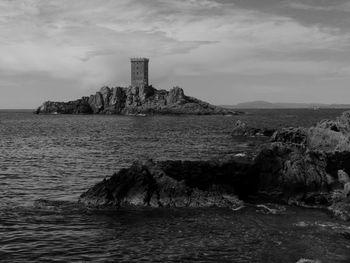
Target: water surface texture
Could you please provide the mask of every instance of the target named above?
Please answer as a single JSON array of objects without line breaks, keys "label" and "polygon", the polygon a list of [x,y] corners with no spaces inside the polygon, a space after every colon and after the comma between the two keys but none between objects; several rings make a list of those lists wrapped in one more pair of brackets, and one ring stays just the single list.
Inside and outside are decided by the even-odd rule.
[{"label": "water surface texture", "polygon": [[[29,112],[13,111],[0,111],[0,262],[82,262],[86,261],[103,262],[109,261],[126,262],[138,261],[153,262],[295,262],[301,258],[319,259],[323,262],[350,262],[350,225],[330,217],[325,211],[286,207],[267,209],[263,207],[249,206],[238,211],[223,209],[143,209],[112,211],[90,211],[79,208],[74,205],[79,195],[89,187],[123,167],[127,167],[136,159],[152,158],[156,160],[177,159],[204,160],[223,157],[246,151],[254,151],[261,141],[234,139],[230,135],[234,122],[239,119],[257,127],[310,126],[322,119],[337,117],[343,110],[248,110],[248,114],[241,116],[152,116],[142,117],[83,115],[34,115]],[[38,199],[55,201],[37,206]]]}]

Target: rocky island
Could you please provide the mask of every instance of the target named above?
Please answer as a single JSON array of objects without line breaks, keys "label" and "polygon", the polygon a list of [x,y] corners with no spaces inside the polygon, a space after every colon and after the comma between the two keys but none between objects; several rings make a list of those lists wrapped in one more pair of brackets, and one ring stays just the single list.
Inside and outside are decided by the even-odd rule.
[{"label": "rocky island", "polygon": [[178,87],[174,87],[169,91],[163,89],[159,90],[150,85],[148,79],[148,68],[149,58],[131,58],[131,85],[128,87],[114,87],[110,88],[106,86],[102,87],[96,94],[69,102],[57,102],[47,101],[35,110],[35,114],[112,114],[133,115],[156,114],[182,114],[205,115],[219,115],[228,114],[235,115],[241,113],[236,111],[212,105],[195,98],[185,95],[183,89]]},{"label": "rocky island", "polygon": [[239,114],[239,112],[212,105],[192,97],[185,95],[183,89],[178,87],[174,87],[170,91],[162,90],[158,90],[151,86],[131,87],[116,87],[110,88],[106,86],[100,89],[96,94],[76,100],[67,102],[55,102],[49,101],[45,102],[34,111],[38,114],[119,114],[126,115],[149,114],[182,114],[205,115],[221,115],[230,114],[234,115]]},{"label": "rocky island", "polygon": [[79,202],[85,205],[96,207],[111,207],[115,208],[125,206],[178,207],[206,207],[210,206],[225,207],[236,209],[242,205],[243,201],[250,202],[261,202],[265,201],[293,205],[325,208],[329,210],[336,216],[345,220],[350,220],[350,110],[335,120],[325,120],[310,128],[285,128],[277,130],[272,136],[270,140],[253,159],[239,157],[218,161],[167,161],[155,162],[151,160],[135,162],[130,168],[120,170],[111,177],[100,182],[81,195]]}]

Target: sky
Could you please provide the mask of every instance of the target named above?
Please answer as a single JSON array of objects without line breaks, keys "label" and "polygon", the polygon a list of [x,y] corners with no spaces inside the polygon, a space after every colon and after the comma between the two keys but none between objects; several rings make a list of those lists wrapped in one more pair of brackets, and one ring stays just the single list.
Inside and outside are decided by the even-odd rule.
[{"label": "sky", "polygon": [[159,89],[169,89],[174,86],[181,86],[187,94],[214,104],[224,105],[256,100],[279,102],[350,103],[350,0],[59,0],[0,0],[0,108],[35,108],[46,100],[60,101],[71,100],[95,93],[102,86],[130,86],[130,57],[146,57],[150,59],[149,70],[150,84]]}]

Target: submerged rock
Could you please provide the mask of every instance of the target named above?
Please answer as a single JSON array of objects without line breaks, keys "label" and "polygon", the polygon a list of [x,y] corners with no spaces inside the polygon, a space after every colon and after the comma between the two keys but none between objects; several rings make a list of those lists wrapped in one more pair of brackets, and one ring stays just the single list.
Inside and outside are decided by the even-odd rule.
[{"label": "submerged rock", "polygon": [[320,262],[322,261],[318,260],[309,259],[302,258],[300,259],[295,263],[322,263]]},{"label": "submerged rock", "polygon": [[350,219],[350,201],[349,199],[345,199],[345,200],[333,203],[332,205],[327,208],[336,216],[342,219],[342,220],[349,221]]},{"label": "submerged rock", "polygon": [[198,115],[219,114],[239,114],[239,112],[212,105],[194,98],[185,95],[183,89],[175,87],[169,91],[156,89],[151,86],[135,87],[130,87],[126,88],[120,87],[116,87],[110,88],[106,86],[100,89],[96,94],[75,101],[65,102],[54,102],[48,101],[35,110],[35,113],[40,114],[58,113],[61,114],[123,114],[127,115],[146,114],[194,114]]},{"label": "submerged rock", "polygon": [[155,162],[150,160],[142,162],[135,162],[130,168],[121,170],[110,178],[99,183],[94,186],[80,196],[79,202],[89,206],[107,206],[118,207],[134,205],[139,206],[162,207],[208,207],[212,206],[221,207],[228,207],[234,209],[240,207],[243,203],[235,196],[243,190],[238,186],[243,186],[242,176],[246,174],[251,165],[245,161],[208,162],[200,161],[173,161]]},{"label": "submerged rock", "polygon": [[273,135],[275,131],[275,129],[269,128],[257,128],[249,127],[246,123],[239,120],[235,122],[235,124],[233,129],[231,133],[232,136],[241,136],[248,137],[261,136],[265,136],[269,137]]}]

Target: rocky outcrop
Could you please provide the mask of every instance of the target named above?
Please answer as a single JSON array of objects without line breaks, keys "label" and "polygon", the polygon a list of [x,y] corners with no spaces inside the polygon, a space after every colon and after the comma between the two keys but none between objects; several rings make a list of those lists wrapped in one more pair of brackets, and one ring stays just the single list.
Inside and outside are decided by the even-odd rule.
[{"label": "rocky outcrop", "polygon": [[56,114],[60,113],[61,114],[89,114],[93,112],[91,107],[88,101],[88,97],[84,97],[75,101],[63,102],[54,102],[48,101],[44,103],[38,108],[36,109],[35,113],[50,114]]},{"label": "rocky outcrop", "polygon": [[142,87],[131,87],[127,88],[119,87],[103,87],[95,94],[88,97],[84,97],[75,101],[65,102],[46,102],[34,111],[38,114],[42,113],[46,114],[50,113],[71,114],[125,114],[129,115],[144,114],[194,114],[198,115],[217,114],[238,114],[238,112],[213,105],[185,95],[183,90],[179,87],[175,87],[169,91],[156,89],[151,86],[146,86]]},{"label": "rocky outcrop", "polygon": [[349,177],[350,171],[350,153],[349,149],[350,145],[349,141],[350,135],[350,112],[346,112],[334,121],[323,121],[310,129],[298,128],[290,128],[277,131],[271,138],[272,142],[265,147],[255,159],[255,168],[258,184],[258,188],[257,195],[274,201],[307,205],[328,207],[336,215],[344,219],[350,219],[350,181]]},{"label": "rocky outcrop", "polygon": [[275,132],[271,139],[253,160],[245,158],[237,158],[219,161],[170,161],[156,162],[150,161],[134,163],[130,168],[121,170],[110,178],[99,183],[80,196],[80,203],[91,206],[106,206],[119,207],[127,205],[136,205],[156,207],[203,207],[214,206],[235,208],[241,204],[236,196],[243,200],[265,200],[271,202],[320,207],[327,208],[335,215],[345,220],[350,220],[350,151],[346,150],[349,146],[350,113],[346,112],[334,122],[329,121],[320,123],[311,129],[299,128],[286,128]]},{"label": "rocky outcrop", "polygon": [[311,151],[307,149],[281,143],[274,143],[262,150],[256,159],[255,168],[258,173],[259,188],[258,195],[274,201],[282,201],[288,203],[303,203],[307,205],[330,205],[333,201],[333,191],[344,190],[345,185],[338,180],[338,173],[341,171],[348,173],[349,171],[343,163],[350,159],[350,152],[337,154]]},{"label": "rocky outcrop", "polygon": [[307,129],[303,128],[296,128],[291,127],[287,128],[283,128],[279,130],[278,130],[273,134],[271,138],[271,142],[279,142],[284,143],[295,144],[301,146],[306,146],[307,138],[308,134],[307,133]]},{"label": "rocky outcrop", "polygon": [[246,123],[239,120],[234,124],[234,127],[231,133],[231,135],[236,137],[237,136],[249,137],[264,136],[269,137],[273,135],[276,130],[272,128],[254,128],[247,125]]},{"label": "rocky outcrop", "polygon": [[97,184],[81,195],[79,202],[89,206],[97,207],[100,206],[118,207],[134,205],[139,206],[162,207],[207,207],[211,206],[226,207],[237,209],[243,203],[235,196],[240,193],[245,186],[242,176],[246,174],[251,165],[246,161],[241,161],[233,160],[221,162],[187,161],[173,161],[155,162],[150,160],[142,162],[135,162],[130,168],[121,170],[110,178]]}]

